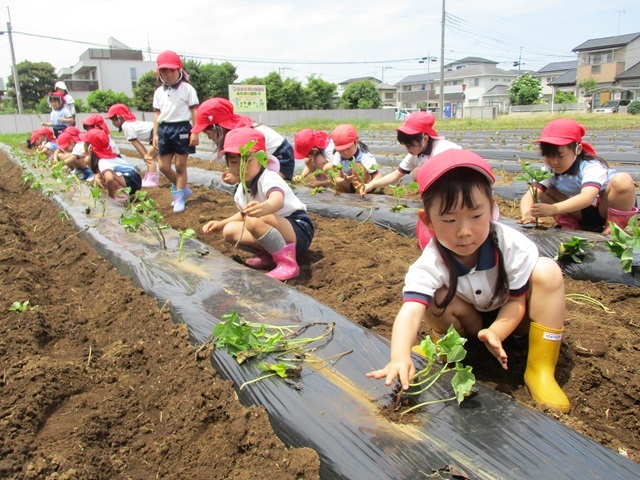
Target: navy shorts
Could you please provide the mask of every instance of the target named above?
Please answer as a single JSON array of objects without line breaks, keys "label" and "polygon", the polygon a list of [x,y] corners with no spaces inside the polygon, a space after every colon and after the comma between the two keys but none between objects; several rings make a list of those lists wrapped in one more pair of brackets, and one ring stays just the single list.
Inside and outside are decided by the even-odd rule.
[{"label": "navy shorts", "polygon": [[158,155],[181,154],[192,154],[196,152],[195,147],[189,146],[190,136],[190,131],[192,127],[190,122],[184,121],[185,122],[165,123],[158,124]]},{"label": "navy shorts", "polygon": [[306,211],[302,210],[299,210],[286,217],[292,226],[296,235],[296,255],[300,255],[307,252],[313,239],[315,231],[312,221]]},{"label": "navy shorts", "polygon": [[127,187],[131,188],[131,195],[134,195],[137,191],[141,189],[142,180],[138,172],[125,172],[121,174],[125,181]]},{"label": "navy shorts", "polygon": [[280,164],[280,172],[283,176],[285,180],[291,181],[294,173],[295,165],[295,161],[293,149],[292,145],[285,138],[278,148],[273,152],[273,156],[277,158]]},{"label": "navy shorts", "polygon": [[599,209],[598,207],[591,205],[581,210],[582,217],[580,225],[589,229],[596,229],[603,230],[605,223],[605,219],[600,216]]}]

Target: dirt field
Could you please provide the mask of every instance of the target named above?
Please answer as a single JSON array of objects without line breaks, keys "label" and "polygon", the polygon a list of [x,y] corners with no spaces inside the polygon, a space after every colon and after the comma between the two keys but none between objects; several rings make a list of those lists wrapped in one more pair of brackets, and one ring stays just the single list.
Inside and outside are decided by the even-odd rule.
[{"label": "dirt field", "polygon": [[[307,449],[287,449],[275,436],[262,409],[240,407],[230,383],[219,378],[206,358],[197,361],[183,326],[173,326],[168,314],[107,264],[73,232],[69,224],[58,218],[56,209],[40,193],[23,185],[20,169],[2,158],[0,231],[1,307],[2,398],[0,473],[1,478],[225,478],[318,479],[318,455]],[[640,462],[640,440],[637,413],[640,391],[638,379],[640,290],[630,287],[565,279],[567,293],[588,294],[615,312],[608,314],[598,307],[568,303],[566,334],[556,375],[572,403],[571,413],[545,412],[611,449]],[[415,241],[365,223],[312,216],[318,228],[310,252],[300,259],[302,276],[287,283],[317,299],[348,318],[388,338],[401,300],[401,290],[407,266],[420,254]],[[197,187],[185,213],[173,214],[168,183],[150,191],[167,223],[176,229],[194,228],[200,239],[240,262],[248,255],[222,242],[219,235],[203,235],[200,228],[207,220],[225,217],[237,210],[230,196]],[[471,351],[469,360],[479,380],[535,408],[522,383],[526,353],[509,344],[510,370],[505,373],[484,348]],[[37,308],[20,313],[7,311],[14,301],[28,301]]]}]

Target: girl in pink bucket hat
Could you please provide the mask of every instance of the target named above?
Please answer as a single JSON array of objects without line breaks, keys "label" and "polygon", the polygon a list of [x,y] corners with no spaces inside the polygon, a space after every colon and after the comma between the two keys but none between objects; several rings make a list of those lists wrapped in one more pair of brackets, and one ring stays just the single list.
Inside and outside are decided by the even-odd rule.
[{"label": "girl in pink bucket hat", "polygon": [[300,273],[296,257],[308,250],[314,235],[313,223],[307,213],[305,204],[300,201],[280,175],[263,167],[254,154],[258,152],[266,152],[265,136],[259,131],[250,127],[242,127],[229,131],[225,138],[223,151],[230,171],[236,178],[240,178],[240,166],[242,161],[239,149],[253,142],[246,165],[245,181],[249,191],[249,199],[245,198],[244,188],[238,188],[234,196],[239,212],[223,220],[209,221],[203,227],[203,233],[222,232],[224,240],[257,255],[245,261],[247,265],[259,269],[269,269],[268,276],[281,281],[297,277]]},{"label": "girl in pink bucket hat", "polygon": [[[196,120],[196,112],[199,102],[196,91],[188,82],[188,75],[184,69],[180,56],[175,52],[167,50],[159,54],[157,58],[157,77],[163,84],[155,90],[153,101],[154,117],[154,124],[152,146],[158,150],[158,158],[161,171],[172,184],[173,212],[178,213],[184,211],[186,207],[185,201],[193,194],[187,184],[187,162],[189,154],[193,154],[199,141],[198,135],[190,131]],[[175,164],[175,171],[171,166]]]},{"label": "girl in pink bucket hat", "polygon": [[[426,320],[431,328],[431,338],[435,343],[453,327],[462,337],[475,338],[482,342],[504,369],[508,369],[508,357],[504,343],[508,336],[523,337],[528,334],[528,352],[524,380],[532,397],[539,403],[567,413],[570,409],[570,402],[554,378],[564,329],[565,299],[563,274],[554,260],[539,256],[537,246],[520,232],[492,220],[493,199],[492,186],[495,180],[488,162],[473,152],[450,149],[432,157],[419,168],[418,181],[424,209],[419,211],[420,220],[435,233],[420,257],[407,271],[403,293],[403,303],[394,322],[391,343],[391,360],[386,366],[366,376],[384,380],[389,387],[395,378],[400,378],[401,388],[407,390],[416,369],[411,357],[422,322]],[[419,346],[415,353],[424,352]]]},{"label": "girl in pink bucket hat", "polygon": [[573,119],[560,118],[552,121],[545,126],[539,139],[534,142],[539,144],[541,153],[547,168],[554,175],[535,186],[540,190],[539,203],[535,203],[532,195],[529,191],[522,197],[520,206],[521,216],[519,223],[526,224],[535,222],[536,217],[552,216],[562,228],[575,229],[595,229],[609,234],[610,223],[614,223],[621,228],[625,228],[630,218],[637,213],[634,179],[627,173],[614,171],[602,158],[598,157],[592,146],[582,140],[586,129]]}]

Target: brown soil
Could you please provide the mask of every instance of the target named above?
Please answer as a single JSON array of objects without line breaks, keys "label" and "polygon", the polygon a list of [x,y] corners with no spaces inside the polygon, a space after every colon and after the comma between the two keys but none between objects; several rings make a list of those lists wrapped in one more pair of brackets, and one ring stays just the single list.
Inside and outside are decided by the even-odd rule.
[{"label": "brown soil", "polygon": [[[0,188],[0,267],[2,272],[0,361],[2,370],[0,478],[227,478],[318,479],[319,458],[309,449],[288,449],[274,436],[264,410],[239,405],[231,384],[217,376],[205,354],[196,359],[184,326],[173,325],[169,316],[126,278],[119,275],[60,219],[54,206],[38,192],[22,185],[20,169],[2,158]],[[605,313],[600,307],[567,302],[566,332],[556,375],[573,404],[569,415],[541,409],[576,430],[615,451],[640,462],[640,440],[637,415],[640,388],[637,374],[640,342],[639,288],[565,279],[567,293],[589,294],[616,313]],[[400,303],[404,275],[409,264],[420,254],[415,241],[365,223],[342,219],[327,219],[311,214],[318,228],[310,252],[300,259],[301,275],[287,284],[310,295],[346,317],[388,338]],[[248,255],[223,242],[219,235],[203,235],[200,228],[208,219],[224,218],[237,210],[230,196],[197,186],[185,212],[174,215],[167,183],[150,192],[168,224],[177,229],[194,228],[201,240],[241,263]],[[471,348],[469,359],[479,380],[537,409],[522,384],[525,354],[509,343],[510,370],[505,372],[484,348]],[[28,301],[39,308],[19,313],[7,312],[13,301]],[[211,162],[192,160],[190,166],[211,168]],[[503,214],[513,206],[503,205]],[[55,245],[68,238],[58,250]]]}]

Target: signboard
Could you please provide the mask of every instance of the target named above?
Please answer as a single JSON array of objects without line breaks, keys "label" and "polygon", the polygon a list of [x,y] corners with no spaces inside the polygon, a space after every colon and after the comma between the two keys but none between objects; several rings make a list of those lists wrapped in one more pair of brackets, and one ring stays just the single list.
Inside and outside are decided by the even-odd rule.
[{"label": "signboard", "polygon": [[266,86],[262,85],[229,85],[229,101],[233,104],[235,113],[250,112],[262,112],[267,110]]},{"label": "signboard", "polygon": [[451,110],[451,104],[450,102],[446,102],[445,105],[444,114],[444,118],[451,118],[452,113]]}]

